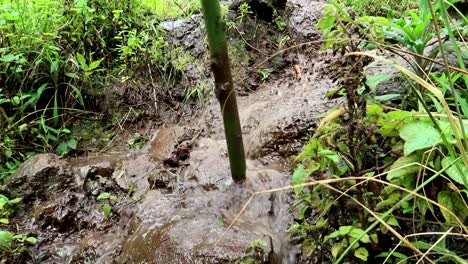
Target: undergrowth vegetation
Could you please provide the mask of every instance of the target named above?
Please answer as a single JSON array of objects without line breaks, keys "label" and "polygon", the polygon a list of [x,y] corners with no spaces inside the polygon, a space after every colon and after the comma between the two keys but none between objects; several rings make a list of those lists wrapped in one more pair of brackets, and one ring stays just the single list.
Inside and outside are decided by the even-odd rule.
[{"label": "undergrowth vegetation", "polygon": [[170,17],[181,16],[197,10],[195,3],[162,1],[110,0],[80,0],[76,1],[58,0],[18,1],[0,0],[0,181],[12,174],[22,161],[39,152],[55,152],[63,156],[75,150],[80,143],[70,135],[74,133],[67,127],[77,118],[93,116],[95,112],[103,112],[97,101],[102,97],[104,87],[109,85],[113,80],[112,76],[117,76],[124,81],[137,74],[148,71],[161,78],[167,86],[172,86],[181,75],[187,61],[191,59],[187,54],[175,48],[164,40],[162,31],[157,24],[166,14]]},{"label": "undergrowth vegetation", "polygon": [[[293,160],[299,164],[292,178],[293,184],[304,184],[312,180],[311,186],[295,188],[297,219],[288,231],[300,242],[305,255],[311,256],[319,252],[320,261],[357,263],[363,261],[383,263],[466,263],[467,256],[468,220],[468,73],[466,69],[468,19],[455,9],[456,17],[450,16],[448,11],[456,1],[431,1],[421,0],[417,9],[404,11],[401,17],[360,16],[355,18],[341,5],[334,1],[325,7],[323,16],[317,26],[323,35],[323,49],[332,49],[337,56],[335,67],[341,88],[331,94],[347,98],[345,105],[333,110],[322,121],[313,138]],[[410,88],[406,97],[414,101],[405,103],[401,109],[378,103],[374,89],[378,83],[388,79],[393,74],[382,74],[370,77],[365,74],[365,69],[373,60],[383,62],[397,70]],[[391,60],[391,53],[406,59],[406,65]],[[456,59],[448,62],[448,56]]]}]

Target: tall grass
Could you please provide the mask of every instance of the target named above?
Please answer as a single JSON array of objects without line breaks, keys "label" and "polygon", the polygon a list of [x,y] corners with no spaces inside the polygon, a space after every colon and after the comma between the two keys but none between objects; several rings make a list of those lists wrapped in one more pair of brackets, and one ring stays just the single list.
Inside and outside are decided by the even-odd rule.
[{"label": "tall grass", "polygon": [[165,0],[141,0],[144,5],[150,10],[156,14],[156,16],[162,19],[182,17],[190,16],[192,14],[201,10],[200,0],[169,0],[171,1]]}]

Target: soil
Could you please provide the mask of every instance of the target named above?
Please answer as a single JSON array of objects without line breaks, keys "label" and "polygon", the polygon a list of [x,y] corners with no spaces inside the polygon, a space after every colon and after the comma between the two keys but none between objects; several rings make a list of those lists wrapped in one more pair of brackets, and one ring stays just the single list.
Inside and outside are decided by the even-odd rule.
[{"label": "soil", "polygon": [[[183,93],[196,82],[211,83],[202,32],[200,28],[201,16],[197,15],[188,20],[168,21],[164,25],[170,41],[192,53],[199,65],[188,69],[185,76],[170,93],[161,91],[163,85],[156,80],[141,80],[135,90],[117,84],[105,104],[114,108],[121,103],[140,105],[141,115],[131,122],[132,130],[148,135],[149,142],[138,150],[130,149],[124,136],[109,149],[85,156],[61,159],[51,154],[39,155],[25,163],[3,190],[9,195],[25,197],[25,203],[12,220],[16,225],[13,232],[37,236],[39,242],[28,250],[28,254],[15,259],[11,263],[227,263],[248,258],[246,250],[255,239],[267,242],[260,260],[265,263],[296,263],[299,250],[290,243],[287,230],[293,219],[289,207],[292,197],[290,191],[279,191],[257,196],[246,204],[254,192],[287,186],[290,182],[291,174],[288,158],[298,152],[312,134],[322,116],[340,101],[326,99],[325,93],[335,85],[326,75],[326,56],[318,52],[318,44],[302,45],[278,54],[262,64],[262,68],[271,70],[271,77],[262,83],[254,66],[267,58],[258,50],[278,50],[275,40],[287,34],[291,37],[290,46],[320,38],[313,28],[324,4],[320,1],[289,0],[283,13],[288,26],[285,31],[273,31],[271,22],[251,19],[240,28],[248,33],[251,23],[258,23],[257,36],[247,50],[249,59],[245,61],[232,60],[237,74],[238,102],[248,163],[247,182],[242,185],[234,184],[230,176],[219,103],[211,95],[204,106],[183,102]],[[241,211],[245,204],[246,208],[231,228],[227,228]],[[104,208],[111,206],[111,213],[105,217]],[[110,194],[112,198],[102,198],[102,194]]]}]

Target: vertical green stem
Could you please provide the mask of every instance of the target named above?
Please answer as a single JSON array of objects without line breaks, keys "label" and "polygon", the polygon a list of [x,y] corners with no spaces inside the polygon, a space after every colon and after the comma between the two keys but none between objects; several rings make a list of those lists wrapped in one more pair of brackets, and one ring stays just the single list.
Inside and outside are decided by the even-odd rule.
[{"label": "vertical green stem", "polygon": [[225,26],[221,16],[219,0],[201,0],[211,58],[211,67],[214,75],[215,83],[215,94],[220,104],[223,118],[225,134],[227,145],[232,177],[235,182],[240,183],[245,180],[246,167],[245,156],[236,98],[232,78],[225,33]]}]

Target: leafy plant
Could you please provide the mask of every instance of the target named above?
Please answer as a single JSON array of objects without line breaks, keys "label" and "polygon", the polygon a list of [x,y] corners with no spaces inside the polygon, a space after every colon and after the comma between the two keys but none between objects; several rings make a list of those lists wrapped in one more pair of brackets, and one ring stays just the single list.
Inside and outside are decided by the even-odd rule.
[{"label": "leafy plant", "polygon": [[140,149],[148,142],[148,138],[144,136],[139,133],[135,133],[132,138],[128,141],[128,145],[133,149]]},{"label": "leafy plant", "polygon": [[286,28],[287,24],[284,18],[277,13],[279,12],[275,9],[273,12],[273,21],[276,27],[279,31],[284,31]]},{"label": "leafy plant", "polygon": [[26,245],[29,244],[34,244],[38,241],[35,237],[23,235],[19,234],[15,235],[7,231],[1,231],[0,229],[0,256],[5,257],[7,257],[14,254],[23,253],[26,249]]},{"label": "leafy plant", "polygon": [[194,98],[196,99],[199,105],[203,105],[206,99],[206,96],[208,92],[208,84],[204,81],[199,81],[201,82],[197,82],[195,86],[191,89],[187,89],[187,92],[186,92],[184,101],[186,102],[191,99]]},{"label": "leafy plant", "polygon": [[250,6],[247,2],[243,2],[243,3],[239,5],[238,10],[238,14],[237,18],[241,24],[245,17],[249,17],[248,16],[253,14],[253,13]]},{"label": "leafy plant", "polygon": [[104,215],[106,218],[110,216],[112,212],[112,207],[111,202],[114,202],[118,200],[118,197],[112,194],[107,192],[102,192],[96,199],[99,201],[104,201],[98,205],[102,208]]},{"label": "leafy plant", "polygon": [[265,263],[266,251],[267,246],[267,242],[266,242],[262,240],[254,240],[249,246],[246,250],[245,254],[248,255],[241,259],[235,262],[235,263],[240,264],[256,264]]},{"label": "leafy plant", "polygon": [[22,199],[22,198],[9,199],[9,198],[1,194],[0,195],[0,224],[9,224],[9,217],[13,214],[15,206],[20,203],[21,203]]},{"label": "leafy plant", "polygon": [[[451,260],[463,264],[461,252],[419,236],[410,242],[406,237],[413,232],[403,222],[418,223],[418,230],[431,232],[438,227],[441,233],[457,229],[467,233],[466,227],[468,196],[468,157],[466,151],[468,118],[464,111],[466,95],[453,86],[460,70],[444,65],[448,75],[432,73],[428,63],[434,60],[423,55],[429,40],[441,33],[429,27],[427,23],[441,23],[436,18],[447,15],[440,1],[435,6],[423,0],[420,13],[408,12],[409,17],[394,20],[375,17],[362,17],[356,20],[345,10],[335,3],[325,7],[323,17],[317,25],[324,36],[323,48],[331,48],[338,54],[346,54],[335,62],[340,87],[332,96],[346,96],[346,105],[331,111],[321,122],[314,136],[299,155],[292,160],[299,164],[292,177],[293,184],[303,184],[312,179],[333,180],[333,184],[325,184],[295,188],[296,201],[293,205],[299,212],[295,222],[289,230],[299,241],[305,255],[310,256],[319,249],[329,251],[335,262],[350,261],[367,261],[376,257],[385,257],[387,261],[413,261],[406,256],[416,253],[424,258],[430,253],[439,261]],[[364,57],[379,60],[392,66],[404,76],[412,88],[417,104],[406,110],[390,109],[377,103],[368,96],[375,84],[386,79],[381,76],[370,81],[362,75],[363,67],[368,61]],[[412,70],[360,49],[376,49],[374,45],[386,41],[399,43],[418,59]],[[358,40],[348,32],[361,35]],[[401,49],[393,49],[408,55]],[[442,48],[441,53],[447,52]]]}]

